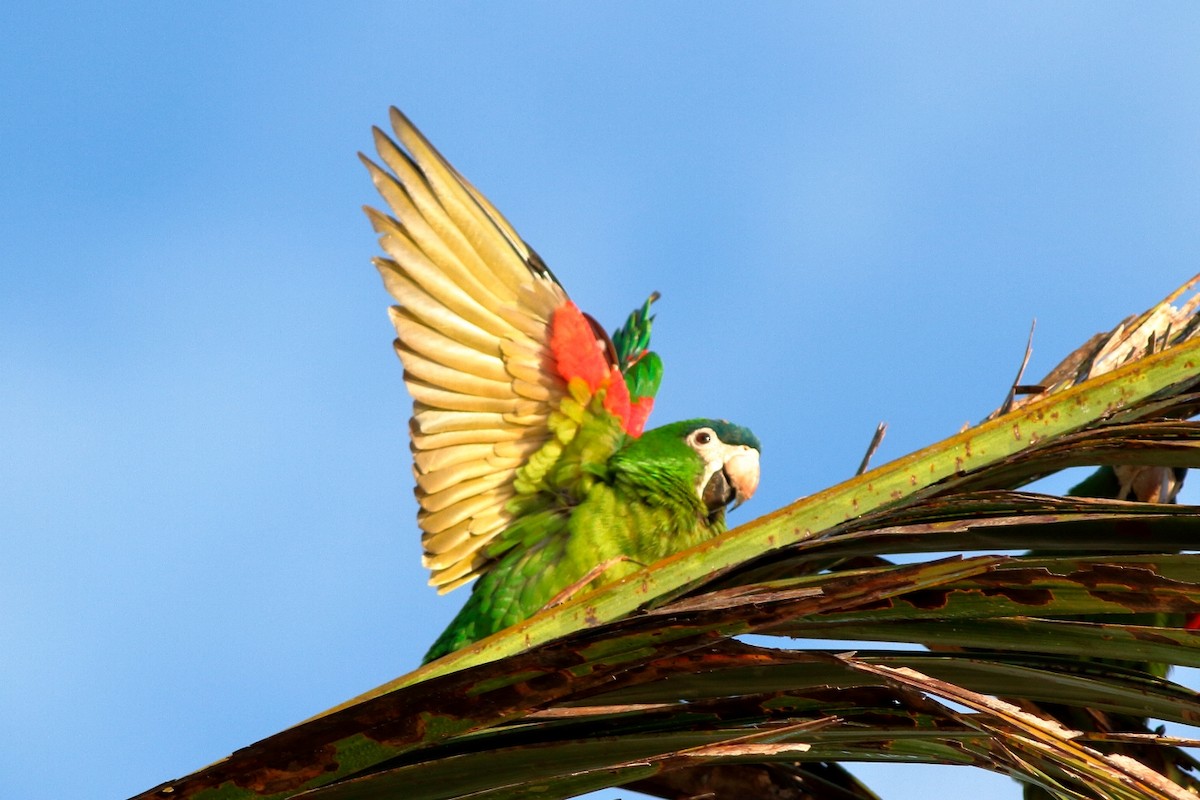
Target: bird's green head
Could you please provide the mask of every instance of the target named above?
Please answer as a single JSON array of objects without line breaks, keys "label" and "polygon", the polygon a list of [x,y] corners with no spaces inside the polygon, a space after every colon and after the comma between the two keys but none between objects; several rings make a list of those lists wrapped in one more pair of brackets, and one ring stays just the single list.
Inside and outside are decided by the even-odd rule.
[{"label": "bird's green head", "polygon": [[736,507],[753,495],[759,480],[759,459],[761,448],[758,438],[748,429],[724,420],[693,419],[665,425],[651,430],[624,446],[618,456],[618,468],[661,479],[666,479],[695,493],[710,515],[722,510],[731,503]]}]

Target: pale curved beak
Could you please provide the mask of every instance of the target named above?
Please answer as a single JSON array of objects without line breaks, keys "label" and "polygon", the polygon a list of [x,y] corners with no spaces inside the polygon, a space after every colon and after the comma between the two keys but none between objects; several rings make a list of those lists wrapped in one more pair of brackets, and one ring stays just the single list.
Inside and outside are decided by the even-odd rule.
[{"label": "pale curved beak", "polygon": [[729,483],[735,491],[735,498],[734,507],[750,499],[753,495],[758,485],[760,476],[759,451],[745,445],[740,445],[735,452],[727,457],[724,462],[724,471]]}]

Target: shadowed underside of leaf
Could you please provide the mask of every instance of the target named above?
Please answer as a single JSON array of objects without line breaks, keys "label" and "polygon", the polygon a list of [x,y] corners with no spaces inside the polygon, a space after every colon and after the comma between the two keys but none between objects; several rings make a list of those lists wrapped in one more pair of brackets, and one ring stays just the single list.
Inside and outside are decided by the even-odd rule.
[{"label": "shadowed underside of leaf", "polygon": [[[1163,304],[1083,347],[1043,382],[1045,393],[954,437],[763,517],[721,537],[551,610],[138,798],[334,798],[565,797],[606,786],[630,784],[665,796],[698,786],[720,797],[757,785],[779,797],[872,798],[836,764],[855,760],[964,764],[1011,774],[1054,797],[1169,798],[1185,790],[1137,762],[1100,746],[1145,729],[1085,734],[1042,719],[1045,704],[1091,713],[1200,725],[1200,704],[1193,691],[1147,671],[1141,662],[1200,666],[1200,635],[1180,627],[1185,614],[1200,613],[1200,556],[1186,552],[1200,539],[1200,508],[1031,494],[1011,490],[1070,465],[1200,466],[1200,426],[1184,421],[1199,407],[1200,348],[1192,303],[1168,312]],[[818,640],[797,650],[791,639]]]}]

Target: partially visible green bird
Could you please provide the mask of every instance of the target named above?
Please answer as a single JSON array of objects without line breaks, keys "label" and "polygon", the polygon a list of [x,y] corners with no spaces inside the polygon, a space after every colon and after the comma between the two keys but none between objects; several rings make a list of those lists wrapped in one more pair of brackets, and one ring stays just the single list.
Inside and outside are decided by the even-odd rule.
[{"label": "partially visible green bird", "polygon": [[593,319],[579,311],[538,256],[478,191],[456,172],[397,109],[390,114],[398,144],[376,128],[376,146],[386,169],[363,158],[391,214],[366,209],[388,257],[374,259],[387,287],[400,304],[390,310],[414,410],[410,426],[425,565],[433,571],[430,582],[443,593],[478,578],[466,605],[425,656],[428,662],[520,621],[547,607],[724,532],[726,507],[749,499],[758,485],[760,442],[748,429],[719,419],[693,419],[642,432],[662,376],[661,360],[648,350],[653,296],[610,338]]}]

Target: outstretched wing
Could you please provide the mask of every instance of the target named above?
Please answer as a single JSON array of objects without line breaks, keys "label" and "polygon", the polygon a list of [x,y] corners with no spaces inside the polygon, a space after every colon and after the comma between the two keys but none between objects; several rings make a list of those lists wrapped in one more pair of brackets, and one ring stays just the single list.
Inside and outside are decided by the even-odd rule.
[{"label": "outstretched wing", "polygon": [[388,256],[375,259],[389,293],[400,303],[389,311],[398,335],[395,343],[415,405],[410,425],[425,566],[432,571],[430,582],[443,593],[471,580],[488,566],[484,548],[514,520],[510,506],[519,469],[553,437],[549,418],[573,389],[607,389],[606,406],[630,433],[630,400],[612,346],[602,330],[572,304],[552,274],[494,207],[431,146],[406,117],[393,107],[390,117],[398,144],[377,128],[374,141],[385,169],[362,157],[391,214],[365,209]]}]

